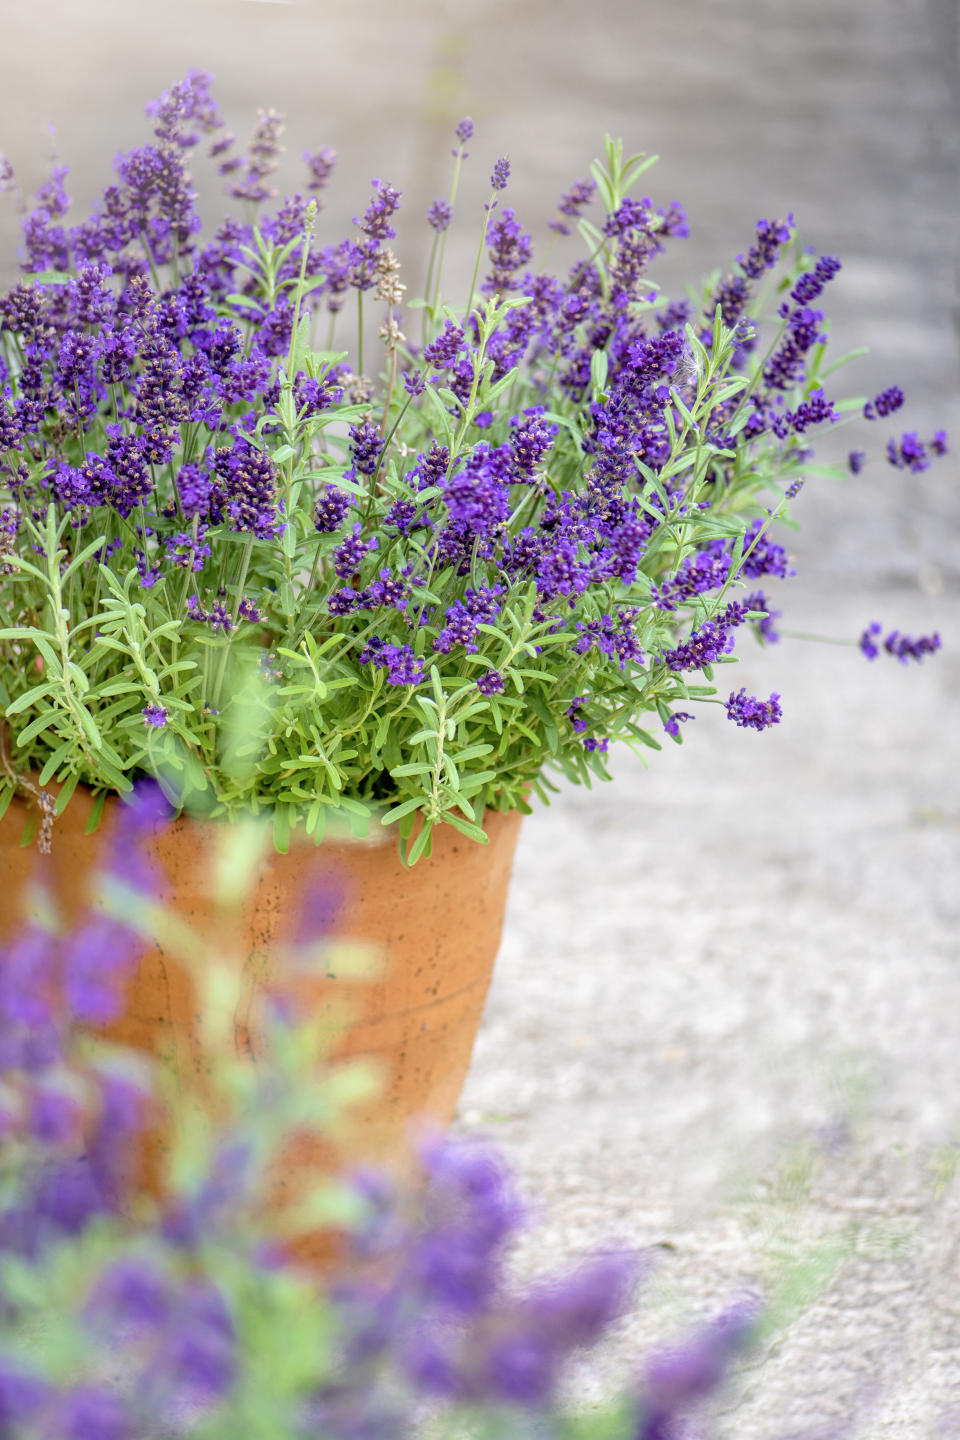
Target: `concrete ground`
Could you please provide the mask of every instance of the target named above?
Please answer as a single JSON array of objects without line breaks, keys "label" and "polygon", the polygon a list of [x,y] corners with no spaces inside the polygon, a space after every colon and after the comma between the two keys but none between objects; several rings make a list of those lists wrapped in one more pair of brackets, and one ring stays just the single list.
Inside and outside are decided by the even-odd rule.
[{"label": "concrete ground", "polygon": [[[845,485],[807,484],[795,579],[782,589],[787,628],[853,639],[870,619],[944,636],[944,651],[918,669],[864,661],[855,650],[797,640],[745,656],[735,683],[783,693],[784,725],[763,735],[733,729],[718,711],[691,723],[682,754],[616,760],[617,783],[593,793],[569,792],[525,824],[500,964],[458,1120],[460,1132],[492,1134],[515,1166],[539,1220],[517,1260],[522,1274],[561,1268],[606,1240],[661,1257],[635,1313],[572,1388],[588,1400],[630,1375],[644,1349],[751,1285],[791,1297],[798,1312],[725,1401],[721,1433],[744,1440],[844,1434],[917,1440],[960,1434],[960,1179],[949,1176],[960,1149],[960,1014],[958,492],[955,458],[915,478],[876,463]],[[958,22],[953,0],[634,0],[405,0],[404,5],[170,0],[160,9],[118,0],[49,0],[5,14],[0,141],[28,182],[41,178],[49,121],[84,202],[106,181],[113,152],[142,138],[141,103],[193,64],[214,69],[231,123],[241,130],[258,103],[289,112],[289,185],[302,147],[332,143],[343,162],[325,217],[335,239],[364,204],[368,176],[384,175],[405,190],[410,220],[404,254],[417,255],[417,217],[445,184],[450,126],[466,111],[478,122],[461,213],[479,212],[491,159],[509,149],[515,170],[510,196],[525,219],[542,226],[559,192],[586,169],[606,129],[664,158],[648,182],[658,200],[685,200],[694,232],[659,271],[674,286],[744,249],[757,216],[794,212],[809,242],[845,261],[829,299],[838,349],[872,347],[837,393],[871,394],[897,381],[909,396],[902,428],[948,427],[960,447],[956,341]],[[451,273],[465,278],[474,240],[467,225]],[[0,216],[0,254],[11,254],[16,221]]]}]

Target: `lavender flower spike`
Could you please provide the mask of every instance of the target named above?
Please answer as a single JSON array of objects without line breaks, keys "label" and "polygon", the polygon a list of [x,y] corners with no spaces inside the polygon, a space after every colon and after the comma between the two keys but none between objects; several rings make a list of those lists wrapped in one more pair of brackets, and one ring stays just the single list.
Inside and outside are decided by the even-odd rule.
[{"label": "lavender flower spike", "polygon": [[510,174],[510,162],[508,156],[501,156],[495,163],[491,177],[491,186],[496,191],[501,191],[506,188]]},{"label": "lavender flower spike", "polygon": [[782,717],[779,694],[773,693],[766,702],[748,695],[744,687],[739,692],[731,694],[725,706],[728,717],[739,726],[758,730],[763,730],[779,722]]}]

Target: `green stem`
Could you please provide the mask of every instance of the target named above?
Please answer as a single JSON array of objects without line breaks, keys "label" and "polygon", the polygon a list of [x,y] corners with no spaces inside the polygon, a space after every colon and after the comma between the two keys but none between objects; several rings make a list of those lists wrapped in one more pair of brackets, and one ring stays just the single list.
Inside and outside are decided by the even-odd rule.
[{"label": "green stem", "polygon": [[[235,628],[251,558],[254,540],[253,535],[248,535],[243,551],[231,618]],[[211,701],[214,707],[218,707],[225,674],[232,637],[232,630],[227,638],[222,650]]]}]

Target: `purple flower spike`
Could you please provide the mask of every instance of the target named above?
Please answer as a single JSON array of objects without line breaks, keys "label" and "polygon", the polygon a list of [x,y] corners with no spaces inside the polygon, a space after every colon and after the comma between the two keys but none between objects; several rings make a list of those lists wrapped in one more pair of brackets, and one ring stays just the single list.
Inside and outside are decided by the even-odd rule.
[{"label": "purple flower spike", "polygon": [[144,718],[144,722],[147,726],[155,728],[163,728],[166,724],[170,713],[160,704],[150,704],[142,708],[141,712]]},{"label": "purple flower spike", "polygon": [[491,177],[491,185],[494,191],[501,191],[506,188],[510,174],[510,162],[508,156],[501,156],[495,163]]},{"label": "purple flower spike", "polygon": [[882,649],[905,665],[911,660],[921,663],[925,655],[932,654],[941,648],[942,643],[940,635],[934,631],[933,635],[913,637],[901,634],[898,630],[891,631],[882,641],[883,627],[879,622],[872,622],[860,637],[859,646],[863,654],[871,661],[877,658]]},{"label": "purple flower spike", "polygon": [[871,420],[887,416],[893,413],[904,404],[904,392],[898,386],[892,386],[864,405],[863,413],[866,419]]},{"label": "purple flower spike", "polygon": [[504,689],[504,681],[502,675],[495,669],[491,668],[478,678],[476,682],[476,689],[486,696],[502,693]]},{"label": "purple flower spike", "polygon": [[439,234],[447,229],[453,218],[453,207],[446,199],[436,198],[427,210],[427,218],[429,225]]},{"label": "purple flower spike", "polygon": [[691,1408],[714,1393],[724,1381],[735,1359],[749,1347],[756,1328],[757,1308],[755,1304],[745,1303],[731,1308],[682,1345],[656,1354],[647,1363],[641,1400],[641,1422],[635,1433],[636,1440],[667,1440],[680,1433],[679,1423]]},{"label": "purple flower spike", "polygon": [[725,707],[728,718],[741,727],[763,730],[779,722],[782,717],[779,694],[773,692],[767,701],[747,695],[744,687],[737,694],[731,693]]}]

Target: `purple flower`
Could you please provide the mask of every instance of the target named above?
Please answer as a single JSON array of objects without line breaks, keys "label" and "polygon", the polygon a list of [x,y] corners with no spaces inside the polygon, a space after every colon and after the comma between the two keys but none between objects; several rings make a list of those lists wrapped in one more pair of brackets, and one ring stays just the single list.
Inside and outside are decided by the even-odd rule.
[{"label": "purple flower", "polygon": [[427,219],[430,226],[439,234],[447,229],[453,218],[453,207],[445,198],[437,198],[431,204],[427,212]]},{"label": "purple flower", "polygon": [[50,1394],[51,1387],[48,1381],[22,1368],[11,1359],[3,1356],[0,1360],[0,1427],[12,1435],[23,1425],[28,1424],[46,1402]]},{"label": "purple flower", "polygon": [[385,443],[376,423],[369,416],[358,424],[350,427],[352,470],[351,479],[355,473],[370,476],[375,475]]},{"label": "purple flower", "polygon": [[198,1279],[189,1283],[177,1306],[175,1321],[166,1346],[157,1359],[157,1368],[174,1383],[206,1399],[222,1398],[230,1389],[236,1379],[235,1334],[232,1320],[223,1296],[210,1281]]},{"label": "purple flower", "polygon": [[781,251],[791,238],[793,222],[793,215],[789,214],[786,222],[762,220],[757,222],[755,243],[745,255],[740,255],[736,258],[749,279],[759,279],[767,269],[773,268],[780,256]]},{"label": "purple flower", "polygon": [[374,635],[367,642],[360,654],[360,664],[371,663],[380,668],[386,669],[388,682],[395,686],[416,686],[424,680],[424,662],[415,655],[410,645],[398,645],[386,643]]},{"label": "purple flower", "polygon": [[529,262],[533,252],[532,237],[522,229],[512,208],[507,207],[498,215],[492,216],[488,223],[486,235],[492,269],[482,285],[485,293],[504,293],[517,287],[516,271]]},{"label": "purple flower", "polygon": [[808,427],[824,423],[833,423],[840,419],[833,401],[828,399],[821,388],[812,391],[794,412],[787,411],[775,420],[772,429],[781,438],[785,438],[789,427],[801,435]]},{"label": "purple flower", "polygon": [[[596,183],[589,179],[581,179],[574,182],[570,190],[563,194],[557,208],[560,215],[573,219],[579,219],[581,213],[592,201],[596,192]],[[550,228],[565,237],[571,233],[570,227],[562,220],[552,219],[549,223]]]},{"label": "purple flower", "polygon": [[907,469],[913,473],[921,473],[929,468],[930,460],[925,448],[916,431],[903,433],[898,442],[895,438],[889,440],[886,447],[886,455],[889,463],[897,469]]},{"label": "purple flower", "polygon": [[238,438],[231,449],[216,451],[214,469],[220,480],[231,529],[263,538],[277,537],[283,527],[277,512],[275,487],[276,471],[270,456],[244,438]]},{"label": "purple flower", "polygon": [[443,329],[433,341],[424,347],[423,358],[427,364],[438,370],[449,370],[456,362],[465,339],[464,331],[449,320],[445,320]]},{"label": "purple flower", "polygon": [[865,418],[872,420],[892,414],[904,404],[904,391],[897,386],[891,386],[872,400],[865,403],[863,411]]},{"label": "purple flower", "polygon": [[304,152],[302,157],[307,167],[309,174],[307,189],[316,195],[326,188],[337,161],[337,154],[334,149],[327,147],[323,147],[313,152],[308,151]]},{"label": "purple flower", "polygon": [[373,179],[371,183],[375,192],[374,196],[362,218],[353,220],[369,238],[377,243],[395,237],[396,232],[389,223],[399,204],[401,192],[382,180]]},{"label": "purple flower", "polygon": [[819,257],[813,270],[804,272],[798,279],[790,294],[795,303],[801,306],[811,304],[822,292],[825,286],[842,267],[840,261],[834,257],[824,255]]},{"label": "purple flower", "polygon": [[942,456],[948,453],[947,438],[947,433],[942,430],[937,430],[930,442],[930,447],[936,455]]},{"label": "purple flower", "polygon": [[866,452],[862,450],[857,449],[849,452],[848,459],[848,468],[850,473],[856,475],[862,472],[866,458]]},{"label": "purple flower", "polygon": [[741,727],[763,730],[779,722],[782,717],[779,694],[773,692],[767,701],[747,695],[745,688],[735,694],[731,692],[725,707],[728,718]]},{"label": "purple flower", "polygon": [[262,622],[264,616],[258,608],[255,602],[244,596],[240,600],[237,610],[238,618],[256,624]]},{"label": "purple flower", "polygon": [[476,680],[476,689],[486,696],[502,693],[504,689],[504,682],[502,674],[494,668],[490,668]]},{"label": "purple flower", "polygon": [[494,191],[501,191],[506,188],[510,174],[510,163],[507,156],[501,156],[495,163],[491,177],[491,186]]},{"label": "purple flower", "polygon": [[64,1440],[133,1440],[134,1432],[123,1398],[114,1391],[86,1384],[68,1391],[59,1403],[56,1421],[56,1434]]},{"label": "purple flower", "polygon": [[640,1422],[635,1432],[635,1440],[670,1440],[681,1433],[680,1423],[690,1408],[714,1393],[725,1379],[734,1360],[749,1347],[756,1329],[758,1307],[750,1302],[734,1306],[691,1337],[685,1344],[660,1351],[649,1359],[645,1368],[643,1387],[639,1398]]},{"label": "purple flower", "polygon": [[473,137],[474,129],[474,124],[471,117],[467,116],[462,119],[456,127],[455,132],[456,137],[461,146]]},{"label": "purple flower", "polygon": [[881,645],[884,650],[905,665],[912,659],[920,663],[925,655],[934,653],[943,646],[938,632],[928,636],[911,637],[902,634],[897,630],[893,630],[881,641],[884,627],[878,622],[872,622],[860,637],[859,646],[864,655],[870,660],[877,658]]},{"label": "purple flower", "polygon": [[605,737],[586,736],[582,742],[584,750],[589,753],[595,753],[606,754],[609,750],[609,739]]},{"label": "purple flower", "polygon": [[82,1113],[77,1097],[63,1090],[50,1086],[38,1086],[29,1098],[28,1124],[30,1133],[35,1140],[48,1145],[60,1145],[76,1134]]},{"label": "purple flower", "polygon": [[314,521],[316,530],[322,533],[335,533],[341,528],[353,501],[351,494],[335,485],[328,483],[323,488],[316,502],[314,512]]},{"label": "purple flower", "polygon": [[144,717],[144,723],[150,727],[163,728],[169,718],[169,712],[162,705],[151,703],[144,707],[141,712]]},{"label": "purple flower", "polygon": [[680,740],[680,723],[695,719],[694,715],[686,712],[676,711],[671,714],[668,720],[664,722],[664,730],[676,740]]},{"label": "purple flower", "polygon": [[359,569],[368,553],[379,548],[379,540],[375,535],[365,540],[361,538],[362,526],[360,522],[356,522],[352,530],[334,551],[334,568],[337,575],[344,579],[348,579]]}]

